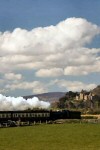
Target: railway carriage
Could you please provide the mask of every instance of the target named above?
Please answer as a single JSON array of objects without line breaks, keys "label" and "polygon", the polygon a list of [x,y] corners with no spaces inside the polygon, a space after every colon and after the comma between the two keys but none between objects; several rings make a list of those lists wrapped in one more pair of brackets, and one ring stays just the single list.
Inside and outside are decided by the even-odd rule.
[{"label": "railway carriage", "polygon": [[59,111],[45,110],[28,110],[24,111],[0,111],[0,124],[2,124],[6,122],[6,123],[10,121],[8,120],[16,122],[18,121],[23,122],[42,122],[51,121],[49,120],[53,121],[59,119],[81,119],[81,113],[76,111],[72,111],[66,110]]},{"label": "railway carriage", "polygon": [[0,122],[3,122],[8,120],[17,121],[19,120],[24,121],[41,121],[39,120],[43,121],[51,119],[50,118],[50,111],[46,110],[42,110],[44,111],[40,110],[31,111],[33,110],[29,111],[0,111]]}]

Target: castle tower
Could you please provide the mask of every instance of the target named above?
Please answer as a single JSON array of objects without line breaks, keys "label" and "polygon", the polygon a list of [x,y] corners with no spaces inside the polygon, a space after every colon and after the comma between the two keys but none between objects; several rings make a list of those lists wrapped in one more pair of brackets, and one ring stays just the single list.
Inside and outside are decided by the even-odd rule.
[{"label": "castle tower", "polygon": [[84,92],[83,89],[80,93],[80,100],[84,100]]}]

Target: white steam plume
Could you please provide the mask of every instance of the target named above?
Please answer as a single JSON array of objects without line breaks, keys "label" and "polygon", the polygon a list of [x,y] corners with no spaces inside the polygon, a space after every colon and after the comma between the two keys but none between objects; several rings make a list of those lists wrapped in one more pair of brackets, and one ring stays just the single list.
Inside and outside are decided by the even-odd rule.
[{"label": "white steam plume", "polygon": [[28,99],[26,100],[22,97],[16,97],[18,98],[13,97],[9,97],[3,96],[1,93],[0,95],[0,111],[10,111],[21,110],[25,110],[29,108],[31,109],[36,108],[43,108],[44,109],[45,108],[46,109],[50,107],[50,103],[49,102],[41,101],[36,97],[31,98],[33,99]]}]

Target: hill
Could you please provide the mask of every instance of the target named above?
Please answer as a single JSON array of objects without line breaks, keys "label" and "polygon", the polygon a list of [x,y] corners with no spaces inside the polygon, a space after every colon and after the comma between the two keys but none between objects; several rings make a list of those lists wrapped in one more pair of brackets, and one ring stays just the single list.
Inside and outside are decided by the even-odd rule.
[{"label": "hill", "polygon": [[94,89],[93,88],[92,93],[100,97],[100,85],[99,85]]},{"label": "hill", "polygon": [[59,100],[59,98],[63,97],[65,94],[64,92],[49,92],[51,93],[46,93],[34,95],[24,96],[22,96],[26,99],[36,97],[40,98],[38,99],[41,100],[46,101],[51,102],[49,103],[55,102]]}]

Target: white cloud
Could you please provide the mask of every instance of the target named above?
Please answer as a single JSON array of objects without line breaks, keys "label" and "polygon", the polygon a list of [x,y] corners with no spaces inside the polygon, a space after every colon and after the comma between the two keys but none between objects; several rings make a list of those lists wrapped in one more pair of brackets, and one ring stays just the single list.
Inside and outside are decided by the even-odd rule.
[{"label": "white cloud", "polygon": [[0,93],[5,94],[9,91],[6,89],[2,89],[4,88],[0,89]]},{"label": "white cloud", "polygon": [[[12,32],[8,31],[0,34],[0,71],[2,79],[0,81],[0,92],[3,93],[9,92],[11,90],[30,90],[35,94],[48,92],[48,88],[54,88],[51,86],[57,86],[57,89],[62,88],[66,90],[79,91],[77,90],[85,89],[89,90],[94,88],[97,84],[87,84],[80,81],[76,81],[56,80],[50,83],[49,78],[54,77],[61,77],[69,75],[74,76],[86,75],[91,73],[98,72],[100,73],[100,48],[87,48],[87,44],[91,43],[93,39],[96,35],[100,35],[100,27],[94,24],[93,24],[82,18],[69,18],[59,23],[55,26],[41,27],[33,29],[30,31],[19,28],[14,29]],[[48,83],[43,83],[43,81],[36,81],[28,82],[27,79],[27,74],[24,79],[27,80],[23,82],[22,70],[32,70],[33,74],[31,81],[37,77],[44,78],[48,77]],[[18,72],[17,74],[14,72]]]},{"label": "white cloud", "polygon": [[30,93],[37,94],[45,93],[51,90],[51,92],[54,87],[55,87],[55,88],[60,90],[63,91],[81,91],[82,89],[86,90],[90,90],[95,88],[97,85],[94,83],[84,83],[80,81],[70,81],[62,79],[57,79],[55,80],[49,81],[45,83],[43,82],[38,81],[34,81],[30,82],[21,80],[15,80],[13,81],[11,80],[5,84],[5,86],[1,89],[0,87],[0,91],[1,93],[5,93],[5,94],[9,92],[10,89],[10,91],[23,90],[29,90],[32,92]]},{"label": "white cloud", "polygon": [[75,76],[75,75],[79,76],[82,75],[86,75],[90,73],[96,72],[100,72],[100,66],[99,68],[100,64],[100,59],[98,56],[98,59],[94,62],[89,65],[88,64],[84,66],[85,65],[75,66],[69,66],[64,69],[64,75],[71,75]]},{"label": "white cloud", "polygon": [[22,75],[20,74],[8,73],[7,72],[4,76],[5,79],[12,80],[21,80],[22,79]]},{"label": "white cloud", "polygon": [[[73,76],[78,75],[87,75],[89,73],[87,72],[81,69],[83,68],[79,66],[75,67],[77,66],[69,66],[65,68],[64,73],[66,75],[75,75]],[[84,69],[84,66],[83,67]]]},{"label": "white cloud", "polygon": [[[100,52],[100,49],[90,49],[85,47],[87,43],[90,43],[95,36],[99,34],[100,34],[100,27],[87,21],[87,20],[80,18],[69,18],[59,23],[55,26],[50,26],[42,28],[43,27],[36,28],[30,31],[24,29],[18,28],[17,28],[12,32],[8,31],[0,34],[0,54],[1,58],[0,61],[1,67],[0,72],[12,72],[13,70],[24,69],[35,69],[36,71],[36,75],[40,77],[44,77],[54,76],[58,76],[63,74],[65,75],[72,75],[74,74],[72,70],[77,71],[76,72],[75,75],[79,74],[80,70],[79,66],[82,67],[83,65],[83,69],[84,71],[80,74],[88,74],[92,72],[96,72],[96,67],[97,69],[96,63],[97,65],[100,61],[97,54]],[[87,67],[90,68],[95,65],[94,69],[88,69],[87,71]],[[62,74],[62,67],[65,70]],[[51,73],[53,69],[54,73],[55,74],[51,74]],[[54,68],[56,70],[58,71],[54,71]],[[41,71],[43,73],[40,75]]]},{"label": "white cloud", "polygon": [[66,91],[81,91],[82,89],[89,90],[90,90],[96,87],[97,85],[93,83],[91,84],[84,83],[80,81],[74,81],[60,80],[55,80],[51,82],[51,85],[56,85],[61,88],[61,87],[65,88]]},{"label": "white cloud", "polygon": [[22,82],[15,82],[17,83],[14,82],[6,85],[5,88],[6,89],[15,90],[19,89],[24,90],[31,90],[34,94],[38,94],[43,93],[48,91],[48,89],[45,84],[41,83],[43,82],[36,81],[30,82],[24,81],[20,81]]},{"label": "white cloud", "polygon": [[55,68],[51,69],[40,69],[40,70],[36,72],[36,76],[41,77],[55,77],[63,75],[63,69],[59,68]]}]

